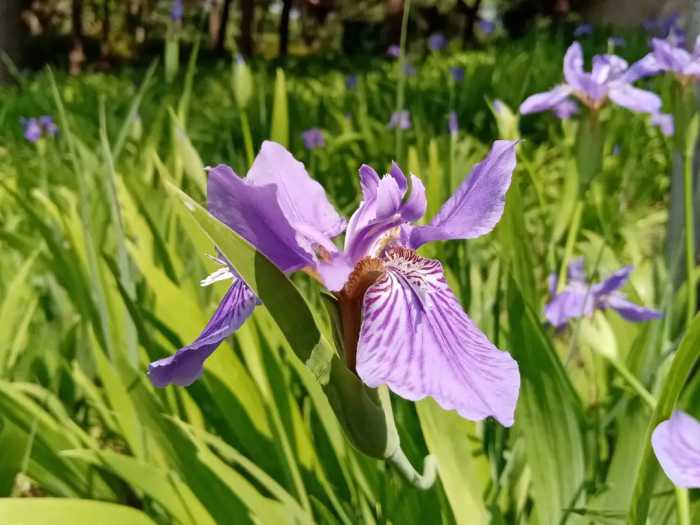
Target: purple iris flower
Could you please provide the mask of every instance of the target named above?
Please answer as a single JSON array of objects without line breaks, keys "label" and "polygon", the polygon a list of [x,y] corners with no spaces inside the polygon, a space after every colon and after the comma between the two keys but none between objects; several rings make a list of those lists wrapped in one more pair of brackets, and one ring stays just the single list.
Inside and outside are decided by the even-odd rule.
[{"label": "purple iris flower", "polygon": [[588,23],[582,23],[577,26],[574,30],[573,34],[574,38],[579,38],[579,37],[592,34],[594,29],[592,24]]},{"label": "purple iris flower", "polygon": [[358,78],[356,74],[351,74],[346,76],[346,89],[351,90],[355,88],[357,84],[358,80]]},{"label": "purple iris flower", "polygon": [[656,38],[652,39],[652,51],[632,66],[629,71],[633,74],[634,80],[664,72],[669,72],[675,75],[681,82],[686,83],[700,79],[700,37],[698,37],[692,53],[687,51],[683,45],[674,45],[671,41]]},{"label": "purple iris flower", "polygon": [[456,82],[461,82],[463,81],[465,76],[465,72],[464,68],[459,66],[455,66],[450,68],[450,73],[452,77],[452,79]]},{"label": "purple iris flower", "polygon": [[674,411],[671,418],[659,424],[654,431],[651,438],[653,450],[662,468],[670,480],[677,486],[683,488],[700,488],[700,421],[681,411]]},{"label": "purple iris flower", "polygon": [[579,109],[577,104],[573,100],[565,99],[553,106],[552,110],[558,118],[563,120],[571,118],[574,115],[578,113]]},{"label": "purple iris flower", "polygon": [[558,329],[562,328],[570,319],[593,315],[594,310],[601,310],[612,308],[628,321],[638,322],[661,318],[661,312],[645,308],[628,301],[624,293],[618,291],[628,280],[633,267],[628,265],[619,270],[603,281],[595,284],[586,282],[583,257],[570,262],[568,269],[568,285],[560,293],[556,294],[557,278],[556,273],[550,276],[549,289],[552,300],[545,308],[545,316],[550,325]]},{"label": "purple iris flower", "polygon": [[492,20],[480,19],[476,22],[478,27],[484,34],[492,34],[495,30],[495,24]]},{"label": "purple iris flower", "polygon": [[572,95],[593,110],[599,109],[608,99],[618,105],[633,111],[652,113],[657,112],[661,106],[661,99],[654,93],[633,87],[630,83],[639,78],[636,74],[636,64],[630,68],[625,60],[615,55],[597,55],[593,57],[591,72],[584,72],[583,67],[583,55],[580,43],[574,42],[568,49],[564,57],[563,68],[565,83],[560,85],[549,91],[529,96],[520,106],[520,113],[525,114],[539,112],[552,109],[558,104]]},{"label": "purple iris flower", "polygon": [[664,136],[672,136],[674,133],[674,120],[672,115],[658,112],[658,113],[652,114],[651,120],[651,124],[659,128]]},{"label": "purple iris flower", "polygon": [[400,54],[401,54],[401,50],[400,46],[396,44],[393,44],[388,47],[386,52],[387,56],[391,57],[392,58],[399,58]]},{"label": "purple iris flower", "polygon": [[182,20],[184,13],[184,9],[183,0],[173,0],[171,4],[170,11],[169,13],[170,17],[173,22],[179,22]]},{"label": "purple iris flower", "polygon": [[391,129],[397,129],[406,130],[412,127],[411,117],[410,112],[406,110],[401,110],[403,111],[394,112],[387,126]]},{"label": "purple iris flower", "polygon": [[[414,174],[407,178],[395,163],[383,178],[367,164],[359,169],[362,200],[348,222],[338,214],[327,198],[323,188],[282,145],[265,141],[246,178],[241,178],[223,164],[209,170],[207,205],[211,213],[251,243],[285,274],[302,270],[318,279],[337,298],[342,318],[345,357],[347,364],[370,388],[385,384],[395,393],[411,401],[431,396],[445,409],[454,409],[463,417],[477,421],[491,415],[504,425],[512,425],[520,381],[518,366],[509,354],[496,348],[465,313],[448,287],[440,262],[420,256],[414,251],[429,241],[476,238],[491,231],[500,220],[515,164],[515,141],[496,141],[485,159],[473,167],[473,171],[427,225],[416,225],[426,212],[427,202],[424,185]],[[204,361],[222,340],[238,328],[259,302],[235,272],[222,259],[220,269],[202,283],[230,280],[234,281],[199,338],[173,355],[151,364],[149,374],[156,387],[170,384],[189,385],[201,375]],[[333,240],[345,231],[345,241],[341,250]]]},{"label": "purple iris flower", "polygon": [[51,116],[47,115],[43,115],[38,117],[23,118],[19,120],[23,126],[23,134],[26,140],[30,142],[35,143],[44,136],[55,136],[58,132],[58,127]]},{"label": "purple iris flower", "polygon": [[458,117],[456,111],[451,111],[448,116],[448,128],[449,132],[453,135],[457,134],[459,130]]},{"label": "purple iris flower", "polygon": [[439,51],[445,48],[447,44],[447,38],[441,33],[435,33],[429,36],[428,43],[428,47],[433,51]]},{"label": "purple iris flower", "polygon": [[310,128],[302,133],[302,137],[304,145],[307,150],[311,150],[325,147],[325,142],[322,130],[318,128]]}]

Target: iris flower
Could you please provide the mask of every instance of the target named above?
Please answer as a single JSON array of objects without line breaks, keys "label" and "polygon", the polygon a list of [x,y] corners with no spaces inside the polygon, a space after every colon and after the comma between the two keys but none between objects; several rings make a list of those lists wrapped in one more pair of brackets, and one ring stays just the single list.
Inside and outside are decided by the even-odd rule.
[{"label": "iris flower", "polygon": [[325,142],[322,130],[318,128],[310,128],[302,133],[302,138],[304,145],[307,150],[311,150],[324,147]]},{"label": "iris flower", "polygon": [[549,285],[552,300],[545,308],[545,316],[548,322],[557,329],[561,328],[571,319],[586,316],[591,316],[595,310],[613,309],[625,319],[629,321],[638,322],[661,318],[661,313],[657,311],[643,307],[628,301],[624,293],[618,291],[628,280],[633,267],[628,265],[619,270],[601,282],[595,284],[586,282],[583,258],[578,258],[570,263],[568,269],[568,285],[560,293],[556,293],[557,278],[556,274],[551,275]]},{"label": "iris flower", "polygon": [[428,43],[428,47],[433,51],[439,51],[445,48],[447,44],[447,38],[441,33],[435,33],[429,36]]},{"label": "iris flower", "polygon": [[669,72],[675,75],[684,85],[700,79],[700,37],[698,37],[692,52],[687,51],[683,45],[675,45],[672,41],[656,38],[652,39],[652,51],[639,61],[631,68],[636,78],[640,78],[655,75],[661,72]]},{"label": "iris flower", "polygon": [[630,68],[625,60],[615,55],[597,55],[593,57],[591,73],[583,70],[583,54],[579,42],[574,42],[568,49],[564,57],[563,68],[565,83],[560,85],[549,91],[529,96],[520,107],[520,113],[525,114],[550,110],[572,95],[593,110],[597,110],[609,100],[620,106],[635,111],[655,114],[661,108],[661,101],[657,94],[631,86],[631,82],[639,78],[636,74],[636,65]]},{"label": "iris flower", "polygon": [[479,28],[484,34],[492,34],[495,30],[495,23],[491,20],[483,19],[479,19],[476,24]]},{"label": "iris flower", "polygon": [[652,435],[652,446],[655,454],[661,466],[668,477],[676,486],[684,488],[700,488],[700,421],[681,411],[675,411],[670,419],[662,422],[657,426]]},{"label": "iris flower", "polygon": [[43,115],[38,117],[22,118],[21,122],[23,126],[23,134],[26,140],[30,142],[35,143],[44,136],[55,136],[58,132],[58,127],[51,116],[47,115]]},{"label": "iris flower", "polygon": [[450,70],[449,70],[453,80],[456,82],[461,82],[464,80],[465,74],[465,69],[459,66],[455,66],[450,68]]},{"label": "iris flower", "polygon": [[[515,163],[515,142],[496,141],[486,158],[475,166],[469,176],[427,225],[414,224],[426,213],[426,190],[417,176],[406,177],[396,164],[382,177],[371,167],[363,164],[359,171],[362,200],[348,221],[341,217],[326,197],[323,187],[309,176],[304,167],[282,145],[266,141],[245,178],[238,177],[229,166],[219,165],[209,170],[207,205],[210,212],[258,249],[284,273],[303,271],[320,281],[337,298],[342,321],[345,361],[370,388],[386,384],[393,392],[411,401],[431,396],[445,409],[454,409],[463,417],[477,421],[491,415],[504,425],[512,425],[520,381],[518,366],[509,354],[496,348],[468,317],[447,284],[440,262],[417,255],[415,250],[430,241],[476,238],[491,231],[500,219]],[[202,284],[231,279],[232,284],[204,331],[193,343],[150,365],[149,374],[155,386],[189,385],[201,375],[203,363],[221,341],[237,329],[259,303],[249,288],[223,260],[220,268]],[[345,232],[343,248],[333,240]]]},{"label": "iris flower", "polygon": [[387,126],[391,129],[397,129],[406,130],[412,128],[411,117],[410,112],[406,110],[395,112],[393,113]]},{"label": "iris flower", "polygon": [[387,56],[391,57],[392,58],[397,58],[401,55],[401,50],[400,46],[396,44],[393,44],[388,47],[386,52]]},{"label": "iris flower", "polygon": [[184,9],[183,0],[173,0],[171,4],[170,11],[169,13],[170,17],[173,22],[179,22],[182,20],[184,13]]},{"label": "iris flower", "polygon": [[589,23],[580,23],[574,30],[572,35],[576,38],[592,34],[594,30],[593,25]]}]

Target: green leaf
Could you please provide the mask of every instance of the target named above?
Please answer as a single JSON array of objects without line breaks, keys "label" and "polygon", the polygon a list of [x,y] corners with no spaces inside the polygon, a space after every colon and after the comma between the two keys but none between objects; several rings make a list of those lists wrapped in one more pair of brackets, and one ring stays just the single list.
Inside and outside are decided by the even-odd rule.
[{"label": "green leaf", "polygon": [[0,523],[10,525],[45,525],[50,523],[54,525],[119,525],[157,525],[150,518],[141,512],[130,507],[104,502],[89,500],[53,498],[0,498]]},{"label": "green leaf", "polygon": [[279,68],[276,71],[276,76],[274,90],[274,97],[272,113],[272,125],[270,135],[270,139],[286,147],[289,147],[289,134],[287,92],[286,81],[284,71]]}]

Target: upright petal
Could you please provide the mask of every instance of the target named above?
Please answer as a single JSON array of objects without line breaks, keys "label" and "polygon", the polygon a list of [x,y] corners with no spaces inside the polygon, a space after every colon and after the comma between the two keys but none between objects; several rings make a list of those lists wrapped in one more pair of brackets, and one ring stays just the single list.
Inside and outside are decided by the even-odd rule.
[{"label": "upright petal", "polygon": [[569,320],[593,314],[594,304],[594,295],[588,286],[584,284],[574,283],[569,286],[560,293],[554,296],[552,300],[545,306],[545,317],[548,323],[557,329],[562,328]]},{"label": "upright petal", "polygon": [[618,105],[631,110],[646,113],[655,113],[659,111],[661,107],[661,99],[654,93],[634,87],[622,81],[611,86],[608,95],[611,100]]},{"label": "upright petal", "polygon": [[554,109],[572,93],[572,89],[567,85],[560,85],[549,91],[535,94],[530,96],[520,105],[519,112],[522,114],[529,114]]},{"label": "upright petal", "polygon": [[241,279],[236,279],[223,298],[215,313],[199,336],[193,343],[178,350],[174,355],[161,359],[150,364],[148,373],[153,384],[157,387],[163,387],[172,384],[183,386],[188,386],[201,376],[204,362],[217,348],[223,340],[235,332],[252,313],[256,305],[260,304],[258,299]]},{"label": "upright petal", "polygon": [[662,318],[662,313],[656,310],[646,308],[631,302],[622,294],[616,293],[608,297],[604,302],[603,306],[614,309],[617,313],[625,319],[632,322],[642,322]]},{"label": "upright petal", "polygon": [[468,239],[483,235],[491,231],[501,218],[505,203],[505,195],[510,185],[512,173],[516,164],[515,147],[518,141],[495,141],[487,157],[481,162],[475,165],[471,173],[442,207],[428,225],[414,227],[410,237],[410,248],[417,248],[429,241],[455,239]]},{"label": "upright petal", "polygon": [[580,91],[585,91],[582,81],[585,74],[583,70],[583,53],[580,43],[575,41],[568,48],[563,61],[563,71],[566,82],[574,89]]},{"label": "upright petal", "polygon": [[619,56],[610,54],[606,54],[602,55],[597,55],[592,58],[592,65],[591,78],[596,82],[601,84],[620,77],[628,68],[628,63]]},{"label": "upright petal", "polygon": [[597,297],[609,294],[615,291],[624,285],[629,278],[629,276],[633,269],[633,266],[628,265],[615,272],[602,282],[593,286],[593,291]]},{"label": "upright petal", "polygon": [[633,63],[624,75],[624,81],[631,83],[643,78],[656,75],[662,71],[661,67],[658,63],[654,54],[653,53],[649,53],[637,62]]},{"label": "upright petal", "polygon": [[583,257],[577,257],[569,262],[568,267],[568,280],[575,282],[585,283],[586,279],[585,270],[585,263]]},{"label": "upright petal", "polygon": [[329,238],[335,237],[344,231],[346,222],[337,212],[327,198],[325,191],[321,185],[310,177],[302,163],[297,160],[281,145],[271,141],[265,141],[247,175],[245,181],[254,186],[276,185],[278,192],[279,205],[292,226],[303,225],[308,229],[313,228],[322,235]]},{"label": "upright petal", "polygon": [[208,208],[211,213],[248,241],[280,268],[284,272],[296,271],[306,266],[314,266],[313,254],[304,249],[299,243],[296,232],[289,222],[278,201],[277,194],[278,190],[276,185],[254,186],[239,178],[229,166],[219,165],[209,170],[207,197]]},{"label": "upright petal", "polygon": [[356,369],[361,379],[372,388],[385,384],[398,395],[410,400],[431,396],[446,410],[454,409],[463,417],[474,420],[492,416],[505,426],[512,426],[519,389],[520,378],[517,364],[508,353],[498,350],[466,315],[447,285],[439,261],[422,258],[406,248],[395,248],[386,253],[386,271],[365,293],[362,309],[362,323],[359,336]]},{"label": "upright petal", "polygon": [[700,422],[682,411],[675,411],[670,419],[659,424],[653,432],[651,441],[654,452],[661,466],[668,477],[676,486],[684,488],[700,488]]},{"label": "upright petal", "polygon": [[675,46],[666,40],[654,38],[652,44],[656,60],[660,67],[665,70],[681,73],[686,65],[691,62],[691,54],[684,48]]}]

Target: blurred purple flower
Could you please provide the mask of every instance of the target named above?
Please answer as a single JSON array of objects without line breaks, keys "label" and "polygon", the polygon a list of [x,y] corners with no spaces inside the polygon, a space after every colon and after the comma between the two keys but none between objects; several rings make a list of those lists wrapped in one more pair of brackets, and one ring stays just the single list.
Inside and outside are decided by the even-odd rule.
[{"label": "blurred purple flower", "polygon": [[410,112],[406,110],[401,110],[403,111],[394,112],[387,126],[391,129],[397,129],[406,130],[412,128],[411,117]]},{"label": "blurred purple flower", "polygon": [[456,111],[451,111],[448,116],[448,129],[451,135],[456,135],[459,130],[458,117]]},{"label": "blurred purple flower", "polygon": [[477,22],[477,27],[485,34],[492,34],[495,30],[495,24],[492,20],[480,19]]},{"label": "blurred purple flower", "polygon": [[171,4],[170,11],[169,13],[170,17],[173,22],[179,22],[182,20],[184,13],[184,9],[183,0],[173,0]]},{"label": "blurred purple flower", "polygon": [[403,69],[404,75],[408,77],[412,77],[416,76],[417,72],[416,68],[413,64],[406,62]]},{"label": "blurred purple flower", "polygon": [[659,128],[664,136],[672,136],[674,133],[674,120],[672,115],[659,112],[652,114],[651,119],[651,124]]},{"label": "blurred purple flower", "polygon": [[450,67],[450,73],[452,77],[452,79],[456,82],[462,82],[464,79],[465,75],[465,71],[463,67],[460,66]]},{"label": "blurred purple flower", "polygon": [[[317,277],[336,296],[346,317],[356,319],[355,328],[348,328],[347,365],[372,389],[384,384],[401,397],[414,401],[431,395],[445,410],[453,409],[466,419],[479,420],[492,416],[505,426],[512,426],[520,383],[518,365],[507,352],[499,351],[465,313],[448,286],[440,262],[420,256],[414,251],[427,242],[475,238],[490,232],[500,220],[516,161],[514,141],[496,141],[485,159],[477,165],[428,224],[416,225],[427,209],[427,198],[421,179],[411,174],[409,180],[395,163],[384,177],[365,164],[359,170],[362,199],[349,221],[340,216],[328,200],[322,186],[308,175],[303,165],[279,144],[265,141],[246,178],[239,178],[228,166],[220,165],[209,170],[207,197],[209,212],[244,238],[286,274],[303,270]],[[233,281],[208,325],[193,343],[150,365],[149,374],[154,386],[189,385],[202,374],[203,363],[222,341],[237,329],[260,302],[227,262],[220,257],[221,268],[202,281],[203,286],[220,281]],[[345,232],[344,248],[339,249],[332,239]]]},{"label": "blurred purple flower", "polygon": [[399,45],[393,44],[388,47],[386,52],[387,56],[391,57],[392,58],[399,58],[399,57],[401,53],[401,49]]},{"label": "blurred purple flower", "polygon": [[311,128],[302,132],[302,137],[304,145],[307,150],[312,150],[325,147],[325,142],[323,132],[320,128]]},{"label": "blurred purple flower", "polygon": [[33,143],[35,143],[44,136],[55,136],[58,132],[58,127],[51,116],[47,115],[43,115],[38,117],[23,118],[19,119],[23,127],[23,132],[25,139]]},{"label": "blurred purple flower", "polygon": [[667,17],[655,18],[649,18],[642,22],[642,27],[648,32],[656,37],[668,40],[672,45],[677,46],[684,47],[686,43],[686,36],[679,13],[673,13]]},{"label": "blurred purple flower", "polygon": [[627,266],[619,270],[603,281],[595,284],[586,282],[583,257],[570,262],[568,269],[568,284],[560,293],[556,293],[557,281],[557,274],[551,274],[549,282],[549,289],[552,300],[545,306],[545,316],[550,325],[558,329],[563,327],[570,319],[586,316],[591,316],[595,310],[601,310],[612,308],[628,321],[639,322],[661,318],[660,312],[642,307],[627,300],[626,295],[618,290],[628,281],[633,266]]},{"label": "blurred purple flower", "polygon": [[571,117],[579,112],[578,106],[573,100],[565,99],[553,106],[552,110],[557,117],[562,120],[571,118]]},{"label": "blurred purple flower", "polygon": [[573,34],[574,38],[579,38],[579,37],[592,34],[594,29],[592,24],[588,23],[580,23],[574,30]]},{"label": "blurred purple flower", "polygon": [[658,461],[665,473],[674,485],[683,488],[700,488],[700,421],[681,411],[677,410],[673,413],[671,418],[660,423],[654,430],[651,440],[653,449]]},{"label": "blurred purple flower", "polygon": [[572,95],[593,110],[597,110],[609,100],[620,106],[637,112],[652,113],[658,112],[661,106],[661,99],[652,92],[633,87],[630,83],[639,78],[636,73],[638,68],[636,64],[630,68],[625,60],[615,55],[597,55],[593,57],[591,72],[584,72],[583,67],[583,55],[580,43],[574,42],[566,52],[563,65],[564,83],[547,92],[531,95],[520,105],[520,113],[525,114],[553,109],[558,104]]},{"label": "blurred purple flower", "polygon": [[612,149],[612,155],[615,156],[619,156],[621,149],[619,145],[620,144],[615,144]]},{"label": "blurred purple flower", "polygon": [[39,123],[42,127],[45,133],[51,136],[55,136],[58,132],[58,127],[55,123],[53,119],[50,115],[43,115],[39,117]]},{"label": "blurred purple flower", "polygon": [[428,43],[428,47],[433,51],[439,51],[445,48],[447,44],[447,38],[441,33],[435,33],[429,36]]},{"label": "blurred purple flower", "polygon": [[346,89],[351,90],[355,88],[357,84],[358,80],[358,78],[356,74],[350,74],[346,76]]},{"label": "blurred purple flower", "polygon": [[652,51],[632,66],[629,71],[633,80],[654,75],[663,72],[669,72],[673,74],[683,83],[688,83],[693,80],[700,79],[700,37],[697,38],[692,54],[682,46],[673,45],[670,41],[656,38],[652,39]]}]

